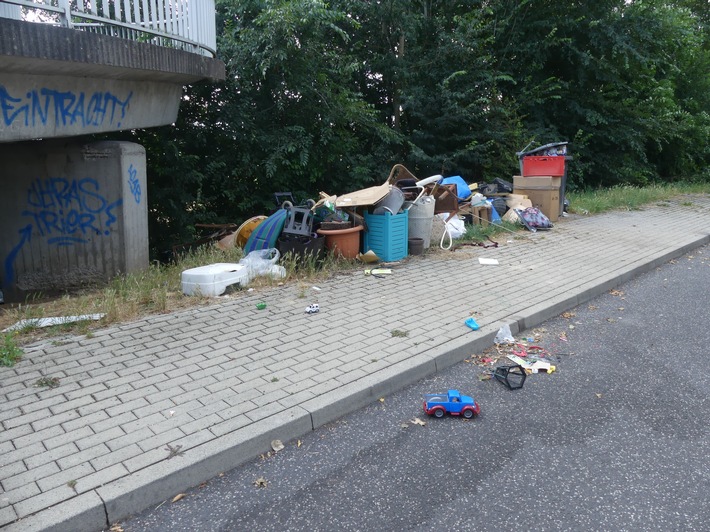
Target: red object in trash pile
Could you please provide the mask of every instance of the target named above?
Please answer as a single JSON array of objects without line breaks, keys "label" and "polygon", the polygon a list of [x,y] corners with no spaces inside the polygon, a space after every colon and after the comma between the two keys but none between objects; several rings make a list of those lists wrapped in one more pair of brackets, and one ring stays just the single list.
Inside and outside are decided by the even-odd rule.
[{"label": "red object in trash pile", "polygon": [[565,172],[565,156],[524,156],[522,159],[522,168],[523,176],[564,176]]}]

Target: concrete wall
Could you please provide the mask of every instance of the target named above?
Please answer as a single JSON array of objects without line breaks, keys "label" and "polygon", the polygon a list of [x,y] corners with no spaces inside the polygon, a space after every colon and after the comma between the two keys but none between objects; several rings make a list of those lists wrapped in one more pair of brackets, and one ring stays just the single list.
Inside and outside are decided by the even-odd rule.
[{"label": "concrete wall", "polygon": [[80,142],[52,140],[0,145],[2,194],[0,200],[0,286],[7,301],[20,301],[31,291],[49,292],[79,286],[95,281],[104,281],[117,274],[135,272],[148,267],[148,235],[145,150],[141,145],[127,142],[99,142],[84,144]]}]

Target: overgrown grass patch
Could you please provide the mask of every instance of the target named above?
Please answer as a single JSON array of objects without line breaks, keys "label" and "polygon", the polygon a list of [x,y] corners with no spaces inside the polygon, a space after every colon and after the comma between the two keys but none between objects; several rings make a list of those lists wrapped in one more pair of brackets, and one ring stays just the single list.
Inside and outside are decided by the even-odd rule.
[{"label": "overgrown grass patch", "polygon": [[510,222],[503,222],[499,224],[489,224],[485,227],[477,224],[470,225],[466,225],[466,231],[463,236],[454,242],[485,242],[497,235],[506,234],[515,234],[521,230],[521,226]]},{"label": "overgrown grass patch", "polygon": [[[133,320],[149,314],[165,313],[180,309],[212,302],[213,298],[196,296],[186,297],[182,292],[181,274],[184,270],[215,263],[238,263],[243,257],[243,252],[239,247],[224,251],[213,245],[206,245],[180,255],[170,264],[153,263],[143,272],[115,277],[103,287],[82,289],[66,293],[60,297],[49,298],[37,293],[23,304],[13,305],[7,304],[0,308],[0,330],[10,326],[19,321],[47,317],[72,316],[90,314],[105,314],[104,318],[99,322],[85,321],[69,323],[42,329],[30,325],[17,332],[17,340],[27,341],[37,338],[55,336],[68,333],[85,335],[91,338],[93,329],[111,324]],[[286,282],[297,282],[305,294],[305,287],[335,274],[363,266],[359,261],[347,260],[328,254],[320,258],[310,256],[296,257],[289,253],[280,258],[279,262],[286,270],[286,279],[276,279],[270,276],[256,276],[248,286],[258,289],[273,286]],[[236,291],[241,288],[229,288]]]},{"label": "overgrown grass patch", "polygon": [[[570,204],[569,209],[571,213],[580,214],[596,214],[618,209],[637,210],[648,204],[665,204],[671,197],[687,194],[705,194],[710,193],[710,183],[674,183],[670,184],[657,184],[641,187],[622,185],[608,188],[577,192],[571,192],[566,194]],[[682,205],[690,206],[693,202],[683,202]]]},{"label": "overgrown grass patch", "polygon": [[14,333],[3,333],[0,342],[0,365],[8,367],[11,367],[20,360],[23,354],[23,350],[17,345]]}]

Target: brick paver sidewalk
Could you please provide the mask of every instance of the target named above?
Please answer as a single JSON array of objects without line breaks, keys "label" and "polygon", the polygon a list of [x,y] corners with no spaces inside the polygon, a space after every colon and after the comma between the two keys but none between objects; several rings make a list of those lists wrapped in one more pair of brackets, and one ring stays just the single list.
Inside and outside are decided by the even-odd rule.
[{"label": "brick paver sidewalk", "polygon": [[[91,336],[34,345],[14,368],[0,368],[0,524],[11,530],[98,530],[266,451],[272,439],[290,440],[491,345],[500,324],[509,323],[514,334],[541,322],[670,259],[710,241],[710,196],[691,196],[633,211],[561,219],[552,231],[511,235],[507,244],[497,249],[463,248],[459,251],[411,258],[393,267],[393,274],[382,279],[363,275],[363,270],[337,276],[315,288],[289,285],[217,300],[214,305],[149,318],[100,330]],[[60,386],[50,390],[32,386],[41,377],[59,377]],[[481,329],[473,332],[463,324],[474,310]],[[482,266],[478,257],[497,258],[499,266]],[[321,312],[309,315],[303,312],[310,303],[319,303]],[[259,300],[268,303],[265,311],[254,308]],[[406,336],[392,335],[393,330],[408,331]]]}]

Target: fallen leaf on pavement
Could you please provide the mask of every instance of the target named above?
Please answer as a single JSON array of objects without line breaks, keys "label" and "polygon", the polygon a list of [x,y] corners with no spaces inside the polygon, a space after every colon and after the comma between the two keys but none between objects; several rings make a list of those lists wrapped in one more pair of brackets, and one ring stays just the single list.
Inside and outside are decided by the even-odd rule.
[{"label": "fallen leaf on pavement", "polygon": [[588,305],[588,310],[597,310],[599,307],[595,305]]},{"label": "fallen leaf on pavement", "polygon": [[263,488],[267,486],[268,482],[262,477],[260,477],[254,481],[254,485],[258,488]]},{"label": "fallen leaf on pavement", "polygon": [[562,341],[568,341],[567,336],[565,332],[563,332],[559,335],[559,339]]},{"label": "fallen leaf on pavement", "polygon": [[492,377],[493,376],[489,373],[483,373],[478,376],[479,380],[483,381],[490,380]]},{"label": "fallen leaf on pavement", "polygon": [[616,289],[614,289],[609,292],[609,293],[614,296],[623,296],[624,294],[624,292],[620,290]]},{"label": "fallen leaf on pavement", "polygon": [[299,440],[297,442],[297,448],[300,448],[302,446],[302,442],[303,441]]},{"label": "fallen leaf on pavement", "polygon": [[604,394],[598,393],[595,394],[598,399],[602,398],[602,395]]},{"label": "fallen leaf on pavement", "polygon": [[568,319],[575,317],[577,315],[573,312],[565,312],[561,314],[561,317]]},{"label": "fallen leaf on pavement", "polygon": [[410,420],[410,423],[422,426],[426,426],[426,422],[417,417],[413,418],[415,419]]},{"label": "fallen leaf on pavement", "polygon": [[116,523],[110,526],[109,532],[124,532],[124,530],[120,524],[121,523]]},{"label": "fallen leaf on pavement", "polygon": [[386,402],[385,401],[385,399],[386,398],[383,397],[379,398],[379,402],[382,403]]},{"label": "fallen leaf on pavement", "polygon": [[276,439],[271,441],[271,446],[275,453],[276,452],[277,452],[284,449],[284,445],[281,441],[281,440]]},{"label": "fallen leaf on pavement", "polygon": [[177,494],[171,501],[173,503],[174,503],[181,500],[182,499],[186,496],[185,493],[179,493],[181,494]]}]

